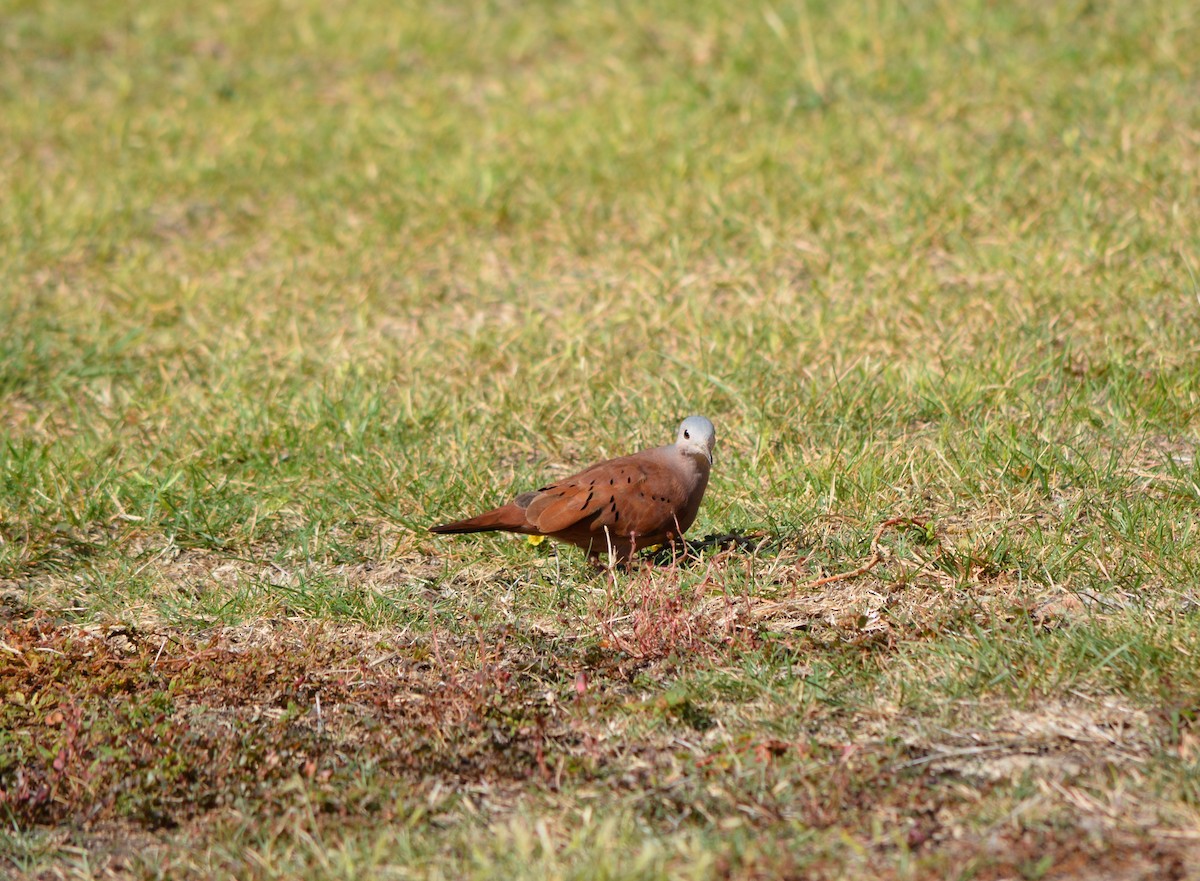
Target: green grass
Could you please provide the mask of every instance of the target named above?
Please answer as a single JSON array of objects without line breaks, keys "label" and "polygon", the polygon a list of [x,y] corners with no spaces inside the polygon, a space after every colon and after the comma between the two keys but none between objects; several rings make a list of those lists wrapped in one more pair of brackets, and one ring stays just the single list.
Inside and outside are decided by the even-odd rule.
[{"label": "green grass", "polygon": [[[0,866],[19,875],[254,877],[841,878],[1152,876],[1195,863],[1197,843],[1200,434],[1200,17],[1189,2],[653,4],[145,4],[10,1],[0,9]],[[762,544],[637,573],[594,573],[576,552],[499,537],[439,539],[425,530],[601,457],[664,442],[687,413],[705,413],[718,427],[717,467],[693,534],[748,532]]]}]

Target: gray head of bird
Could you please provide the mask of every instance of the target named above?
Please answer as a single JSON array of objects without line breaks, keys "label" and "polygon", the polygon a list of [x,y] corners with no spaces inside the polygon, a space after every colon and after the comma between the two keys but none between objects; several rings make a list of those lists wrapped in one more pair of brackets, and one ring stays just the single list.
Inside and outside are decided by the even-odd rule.
[{"label": "gray head of bird", "polygon": [[712,453],[715,443],[715,428],[710,420],[702,416],[689,416],[680,424],[675,445],[679,452],[685,455],[703,455],[711,465],[713,459]]}]

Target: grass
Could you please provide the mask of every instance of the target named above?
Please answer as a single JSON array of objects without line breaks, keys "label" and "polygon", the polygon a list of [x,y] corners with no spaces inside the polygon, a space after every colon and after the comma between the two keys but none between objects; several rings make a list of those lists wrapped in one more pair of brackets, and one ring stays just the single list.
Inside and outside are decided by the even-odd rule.
[{"label": "grass", "polygon": [[[0,866],[15,877],[952,878],[1185,877],[1198,856],[1197,785],[1200,361],[1200,112],[1196,12],[1189,3],[903,4],[400,4],[85,4],[7,2],[0,63],[0,767]],[[750,542],[631,573],[594,573],[576,552],[499,537],[436,539],[425,529],[604,456],[660,443],[693,411],[718,425],[717,468],[693,535],[742,533]]]}]

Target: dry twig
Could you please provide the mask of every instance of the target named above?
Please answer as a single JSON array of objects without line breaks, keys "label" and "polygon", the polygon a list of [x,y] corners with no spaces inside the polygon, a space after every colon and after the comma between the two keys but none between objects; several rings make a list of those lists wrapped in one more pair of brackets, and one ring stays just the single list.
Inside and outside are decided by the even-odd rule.
[{"label": "dry twig", "polygon": [[[889,529],[904,525],[925,527],[925,520],[911,517],[894,517],[880,523],[873,536],[871,543],[871,554],[864,563],[852,570],[823,577],[806,583],[795,588],[793,592],[821,587],[828,584],[852,579],[867,573],[876,567],[883,559],[882,551],[879,544],[882,536]],[[751,619],[757,620],[769,617],[792,608],[796,601],[794,596],[784,599],[759,605],[750,610]]]}]

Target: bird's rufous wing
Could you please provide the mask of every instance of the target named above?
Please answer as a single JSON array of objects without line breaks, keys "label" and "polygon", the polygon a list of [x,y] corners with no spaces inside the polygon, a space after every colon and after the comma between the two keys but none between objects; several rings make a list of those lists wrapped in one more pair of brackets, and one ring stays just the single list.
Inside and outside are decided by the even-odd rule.
[{"label": "bird's rufous wing", "polygon": [[551,534],[584,523],[598,533],[606,527],[618,534],[652,535],[674,528],[677,514],[687,503],[686,490],[679,476],[663,463],[635,455],[602,462],[564,480],[518,498],[517,503],[525,508],[528,523],[542,533]]}]

